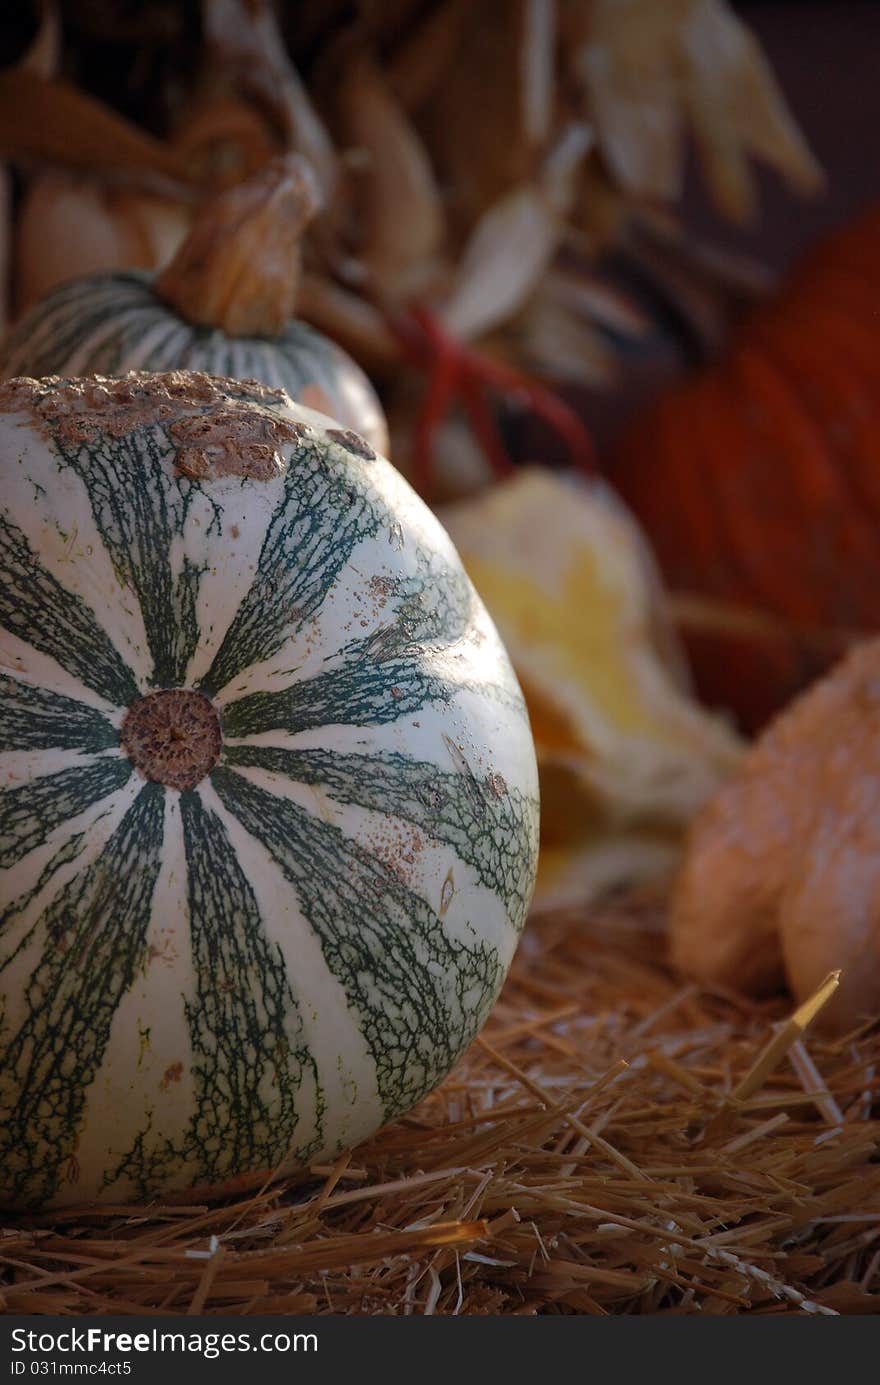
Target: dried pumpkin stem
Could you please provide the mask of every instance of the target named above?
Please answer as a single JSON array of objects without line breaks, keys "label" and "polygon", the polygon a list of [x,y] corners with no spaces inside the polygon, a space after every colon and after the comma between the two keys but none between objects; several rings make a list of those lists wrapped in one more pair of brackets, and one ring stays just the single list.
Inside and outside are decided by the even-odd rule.
[{"label": "dried pumpkin stem", "polygon": [[322,204],[317,181],[310,164],[298,154],[286,154],[273,159],[246,182],[225,190],[201,209],[183,245],[155,283],[156,293],[189,323],[219,328],[229,336],[277,337],[294,314],[301,270],[301,235]]}]

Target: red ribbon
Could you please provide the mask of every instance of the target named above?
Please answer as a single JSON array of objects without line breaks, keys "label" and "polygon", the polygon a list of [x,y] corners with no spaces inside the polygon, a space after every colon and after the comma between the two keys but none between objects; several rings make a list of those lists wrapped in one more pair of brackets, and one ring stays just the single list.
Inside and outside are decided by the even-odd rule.
[{"label": "red ribbon", "polygon": [[414,431],[413,482],[424,495],[430,492],[434,469],[436,431],[456,399],[461,401],[473,432],[494,475],[501,480],[515,470],[497,426],[490,399],[491,390],[523,402],[554,429],[565,444],[573,466],[591,476],[596,472],[594,448],[589,434],[579,416],[559,396],[518,369],[491,358],[457,341],[446,331],[432,312],[421,306],[413,306],[405,317],[389,321],[407,359],[426,374],[427,386]]}]

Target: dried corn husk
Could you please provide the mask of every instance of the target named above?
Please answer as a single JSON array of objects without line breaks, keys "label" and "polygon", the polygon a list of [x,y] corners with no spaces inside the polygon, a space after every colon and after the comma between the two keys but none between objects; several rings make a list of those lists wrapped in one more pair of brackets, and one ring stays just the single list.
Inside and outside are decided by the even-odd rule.
[{"label": "dried corn husk", "polygon": [[0,153],[19,159],[44,163],[92,174],[99,172],[116,180],[148,186],[163,194],[185,196],[192,183],[184,155],[167,142],[161,142],[63,79],[49,79],[22,66],[0,73]]},{"label": "dried corn husk", "polygon": [[247,179],[274,155],[281,151],[282,143],[273,134],[265,119],[250,102],[231,96],[214,96],[206,94],[193,101],[179,118],[172,139],[177,148],[183,153],[192,176],[200,185],[213,190]]},{"label": "dried corn husk", "polygon": [[482,214],[514,187],[531,181],[550,136],[548,72],[556,76],[555,33],[548,7],[525,0],[486,0],[471,9],[458,46],[442,81],[438,83],[420,118],[420,125],[443,185],[449,189],[448,205],[455,225],[465,235]]},{"label": "dried corn husk", "polygon": [[[461,408],[453,406],[434,432],[432,447],[433,473],[432,504],[441,504],[474,494],[492,483],[494,478],[491,465],[475,437],[468,420]],[[400,382],[393,394],[388,416],[390,439],[390,455],[404,475],[414,483],[419,479],[413,474],[412,441],[423,398],[419,382],[414,379]]]},{"label": "dried corn husk", "polygon": [[520,66],[522,129],[527,145],[539,149],[546,146],[551,136],[555,102],[556,22],[556,8],[554,0],[526,0],[522,13],[522,34],[520,52]]},{"label": "dried corn husk", "polygon": [[585,259],[595,259],[604,251],[617,246],[625,235],[632,213],[631,203],[621,188],[616,185],[600,157],[588,158],[582,168],[567,228],[567,240]]},{"label": "dried corn husk", "polygon": [[655,328],[650,319],[623,291],[600,279],[585,265],[576,270],[551,266],[521,313],[506,326],[502,339],[530,369],[553,380],[598,388],[607,387],[619,379],[620,367],[618,344],[621,340],[634,343],[646,339]]},{"label": "dried corn husk", "polygon": [[525,185],[507,194],[481,217],[465,248],[458,269],[455,283],[442,308],[443,322],[453,335],[468,340],[496,327],[521,309],[546,271],[556,251],[561,231],[560,221],[537,186]]},{"label": "dried corn husk", "polygon": [[525,305],[544,279],[564,233],[565,220],[575,198],[580,168],[592,145],[592,134],[587,126],[577,123],[566,126],[532,182],[512,189],[481,216],[463,250],[456,274],[440,311],[448,331],[466,341],[497,328]]},{"label": "dried corn husk", "polygon": [[556,891],[561,876],[608,881],[602,853],[618,853],[610,868],[617,874],[627,838],[634,844],[632,872],[637,877],[669,864],[682,828],[738,761],[741,745],[727,726],[692,702],[653,563],[634,521],[602,485],[574,485],[538,468],[527,468],[514,479],[475,499],[442,509],[442,516],[504,639],[524,689],[531,716],[542,778],[542,812],[545,843],[568,857],[553,860]]},{"label": "dried corn husk", "polygon": [[86,176],[51,170],[36,174],[28,183],[19,209],[15,241],[15,309],[19,316],[58,284],[76,276],[101,271],[133,267],[153,269],[167,261],[185,236],[191,211],[187,204],[128,188],[108,186]]},{"label": "dried corn husk", "polygon": [[[0,165],[0,332],[5,331],[13,316],[13,286],[17,278],[15,270],[14,188],[10,170],[4,165]],[[60,15],[55,0],[46,0],[39,8],[39,20],[35,36],[16,65],[45,78],[51,77],[57,69],[60,51],[61,35]]]},{"label": "dried corn husk", "polygon": [[[674,2],[658,6],[650,1],[596,0],[571,56],[571,67],[596,127],[602,155],[622,189],[639,197],[675,200],[681,191],[683,148],[683,115],[674,62],[675,45],[682,20],[681,5]],[[570,6],[569,11],[580,10],[579,18],[586,19],[585,6]]]},{"label": "dried corn husk", "polygon": [[300,283],[299,310],[300,315],[336,341],[355,358],[368,372],[385,377],[400,370],[400,348],[383,315],[374,305],[354,291],[339,284],[327,275],[306,271]]},{"label": "dried corn husk", "polygon": [[733,220],[747,220],[754,212],[754,184],[748,161],[752,154],[764,159],[800,190],[812,192],[822,183],[818,168],[784,102],[754,37],[720,0],[629,0],[594,0],[589,8],[572,0],[563,10],[573,48],[572,69],[597,128],[601,151],[621,189],[636,197],[675,201],[681,189],[686,132],[689,126],[697,136],[709,185],[721,210]]},{"label": "dried corn husk", "polygon": [[311,163],[317,176],[325,206],[330,204],[337,186],[338,162],[333,143],[291,59],[279,29],[275,7],[267,0],[205,0],[202,6],[202,20],[208,70],[202,78],[221,90],[231,89],[238,95],[245,93],[256,99],[274,122],[282,144],[303,154]]},{"label": "dried corn husk", "polygon": [[[169,196],[114,179],[56,167],[34,171],[27,180],[19,205],[15,252],[16,314],[21,314],[58,284],[78,275],[124,268],[158,269],[169,262],[188,233],[195,207],[192,195]],[[278,150],[263,117],[242,99],[202,95],[182,112],[169,146],[191,185],[219,189],[248,177]]]},{"label": "dried corn husk", "polygon": [[[65,32],[65,72],[90,72],[76,46],[108,42],[150,51],[126,94],[142,125],[45,70],[0,73],[0,151],[29,182],[46,171],[77,176],[29,193],[38,206],[22,223],[37,236],[18,301],[26,302],[60,277],[86,269],[155,263],[176,248],[192,204],[248,176],[279,151],[299,151],[314,167],[325,205],[304,242],[303,314],[338,338],[370,370],[397,375],[408,353],[384,319],[388,310],[402,320],[413,300],[428,304],[450,333],[538,370],[598,387],[613,378],[618,334],[589,293],[567,302],[549,276],[576,251],[585,267],[604,249],[620,249],[663,283],[691,335],[712,346],[725,333],[733,303],[691,282],[689,265],[672,263],[633,233],[649,198],[668,204],[677,197],[685,138],[695,133],[720,204],[730,215],[743,216],[751,203],[751,155],[767,159],[804,192],[817,186],[817,171],[752,37],[721,0],[486,0],[479,7],[462,0],[304,1],[292,10],[271,0],[203,0],[198,27],[165,3],[157,15],[118,16],[104,0],[73,1],[76,21]],[[163,76],[156,102],[150,102],[145,72],[159,53]],[[143,198],[137,206],[102,186],[119,183]],[[53,244],[46,250],[42,209],[49,207]],[[101,189],[86,189],[81,178],[100,179]],[[59,11],[44,0],[44,17]]]},{"label": "dried corn husk", "polygon": [[585,316],[573,310],[571,301],[560,300],[545,284],[544,291],[535,295],[525,310],[508,329],[506,337],[516,343],[517,353],[531,369],[559,381],[591,385],[598,388],[609,385],[617,376],[617,362],[613,349],[598,327]]},{"label": "dried corn husk", "polygon": [[411,112],[422,105],[440,81],[444,79],[462,39],[472,6],[469,0],[445,0],[422,15],[414,30],[395,46],[387,61],[386,74],[390,88],[405,110]]},{"label": "dried corn husk", "polygon": [[[37,36],[15,70],[0,75],[0,139],[17,155],[26,154],[39,160],[60,161],[68,167],[42,167],[40,162],[27,181],[18,210],[13,251],[15,313],[19,315],[59,283],[71,277],[100,270],[131,267],[154,268],[172,253],[187,229],[189,200],[162,192],[161,186],[191,181],[182,153],[159,143],[75,89],[55,79],[61,51],[61,29],[57,5],[45,3]],[[131,184],[141,175],[149,183],[159,175],[160,191],[143,190]],[[96,167],[111,175],[110,181],[99,181],[90,171]],[[37,123],[33,133],[22,128],[29,115]]]},{"label": "dried corn husk", "polygon": [[687,69],[685,108],[700,143],[706,177],[720,209],[733,220],[745,221],[755,214],[754,180],[747,162],[748,154],[757,156],[782,173],[797,188],[807,193],[817,190],[823,181],[820,169],[786,107],[770,69],[754,37],[719,0],[692,0],[681,33]]},{"label": "dried corn husk", "polygon": [[16,65],[47,78],[52,76],[58,71],[62,45],[62,27],[58,0],[38,0],[33,9],[39,17],[35,35]]},{"label": "dried corn husk", "polygon": [[673,311],[705,358],[716,356],[725,344],[730,321],[739,310],[769,293],[773,286],[774,276],[762,265],[750,257],[720,250],[685,234],[670,216],[640,214],[632,217],[622,237],[627,262],[643,273],[657,294]]},{"label": "dried corn husk", "polygon": [[[188,232],[195,209],[191,198],[173,197],[76,172],[55,168],[34,172],[27,181],[19,206],[15,243],[15,308],[19,316],[59,283],[79,275],[125,268],[159,269],[171,260]],[[183,117],[172,142],[192,181],[219,189],[244,178],[267,161],[275,147],[262,120],[251,106],[229,99],[196,103]]]},{"label": "dried corn husk", "polygon": [[439,195],[429,157],[411,120],[395,96],[377,63],[366,51],[355,51],[342,68],[336,88],[336,110],[340,137],[357,157],[354,205],[357,239],[356,250],[374,292],[383,300],[402,301],[423,293],[435,273],[444,234],[444,224]]},{"label": "dried corn husk", "polygon": [[9,170],[0,163],[0,332],[6,331],[10,318],[10,293],[12,234],[12,182]]},{"label": "dried corn husk", "polygon": [[543,287],[546,295],[551,302],[567,305],[578,316],[622,338],[635,341],[644,336],[651,328],[651,322],[644,312],[629,298],[616,288],[594,276],[590,277],[561,268],[555,268],[547,274]]}]

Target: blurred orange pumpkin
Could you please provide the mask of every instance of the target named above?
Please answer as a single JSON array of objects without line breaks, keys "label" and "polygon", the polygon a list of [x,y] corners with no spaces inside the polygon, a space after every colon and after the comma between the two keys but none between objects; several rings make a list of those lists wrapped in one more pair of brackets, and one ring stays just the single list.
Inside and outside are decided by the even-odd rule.
[{"label": "blurred orange pumpkin", "polygon": [[833,661],[856,634],[880,628],[880,207],[871,209],[813,250],[774,298],[758,306],[738,328],[723,359],[662,397],[617,441],[607,472],[648,532],[672,591],[701,599],[685,601],[682,625],[703,696],[730,707],[751,730]]}]

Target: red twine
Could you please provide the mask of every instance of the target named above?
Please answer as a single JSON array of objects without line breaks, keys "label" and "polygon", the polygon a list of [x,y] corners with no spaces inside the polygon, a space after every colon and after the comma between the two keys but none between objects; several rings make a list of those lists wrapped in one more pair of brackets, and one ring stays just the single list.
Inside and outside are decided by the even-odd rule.
[{"label": "red twine", "polygon": [[520,400],[554,429],[566,445],[573,466],[589,475],[595,474],[595,455],[590,435],[578,415],[560,397],[518,369],[495,360],[455,340],[428,309],[420,306],[410,308],[408,316],[389,322],[408,360],[427,374],[426,392],[416,423],[414,435],[413,480],[422,494],[429,493],[434,469],[436,431],[457,398],[461,401],[473,432],[494,475],[501,480],[515,470],[497,426],[490,400],[490,390]]}]

